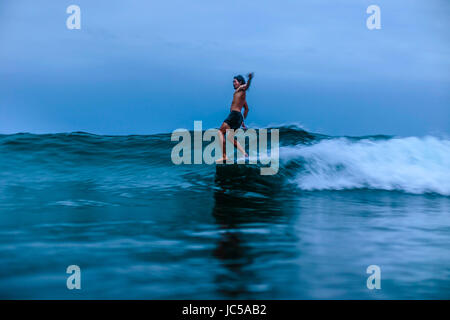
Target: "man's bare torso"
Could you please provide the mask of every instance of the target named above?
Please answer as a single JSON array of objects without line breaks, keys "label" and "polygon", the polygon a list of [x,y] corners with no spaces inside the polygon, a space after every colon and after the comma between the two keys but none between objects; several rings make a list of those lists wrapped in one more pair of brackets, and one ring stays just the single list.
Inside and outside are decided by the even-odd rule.
[{"label": "man's bare torso", "polygon": [[236,111],[241,112],[242,109],[246,101],[246,91],[244,90],[239,90],[237,89],[234,93],[232,102],[231,106],[230,111]]}]

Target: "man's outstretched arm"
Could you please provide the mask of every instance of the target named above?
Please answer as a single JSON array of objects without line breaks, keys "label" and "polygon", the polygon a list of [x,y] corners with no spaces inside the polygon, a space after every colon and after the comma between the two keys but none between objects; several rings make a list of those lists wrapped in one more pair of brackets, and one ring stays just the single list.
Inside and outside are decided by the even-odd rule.
[{"label": "man's outstretched arm", "polygon": [[237,90],[238,91],[242,91],[240,90],[246,91],[250,87],[251,81],[254,75],[252,71],[251,73],[248,74],[248,80],[246,84],[240,86]]}]

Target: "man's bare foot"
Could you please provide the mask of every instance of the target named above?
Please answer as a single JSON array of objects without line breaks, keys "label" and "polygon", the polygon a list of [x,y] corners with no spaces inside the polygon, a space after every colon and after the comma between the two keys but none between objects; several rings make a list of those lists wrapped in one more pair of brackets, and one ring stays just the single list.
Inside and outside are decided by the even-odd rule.
[{"label": "man's bare foot", "polygon": [[229,159],[227,157],[223,157],[217,160],[216,161],[217,164],[221,164]]}]

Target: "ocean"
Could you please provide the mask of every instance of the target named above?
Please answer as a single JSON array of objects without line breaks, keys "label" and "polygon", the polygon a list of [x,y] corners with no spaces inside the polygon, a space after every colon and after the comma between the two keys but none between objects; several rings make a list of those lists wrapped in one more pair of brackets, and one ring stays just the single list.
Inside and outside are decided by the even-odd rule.
[{"label": "ocean", "polygon": [[[280,166],[277,175],[263,177],[252,166],[236,165],[217,167],[213,165],[174,165],[171,160],[171,151],[175,144],[169,134],[113,136],[84,133],[36,134],[23,133],[0,136],[0,298],[7,299],[450,299],[450,140],[437,137],[399,137],[382,135],[359,137],[336,137],[308,132],[294,126],[280,126]],[[66,271],[70,265],[79,266],[81,273],[81,289],[68,290],[66,281],[70,275]],[[368,289],[369,265],[380,269],[380,288]]]}]

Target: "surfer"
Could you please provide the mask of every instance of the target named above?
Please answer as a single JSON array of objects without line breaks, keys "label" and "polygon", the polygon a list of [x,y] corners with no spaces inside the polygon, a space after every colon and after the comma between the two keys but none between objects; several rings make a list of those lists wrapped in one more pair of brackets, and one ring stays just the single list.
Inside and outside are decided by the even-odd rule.
[{"label": "surfer", "polygon": [[[217,164],[227,160],[226,151],[226,143],[225,139],[227,130],[234,129],[229,132],[228,137],[234,144],[234,146],[248,158],[248,155],[236,139],[234,139],[234,130],[240,129],[241,125],[245,130],[246,128],[244,121],[248,115],[249,109],[246,99],[246,91],[249,89],[251,81],[253,77],[253,73],[249,73],[247,83],[242,75],[235,76],[233,79],[233,86],[235,90],[230,110],[230,113],[221,126],[218,133],[220,141],[222,145],[223,154],[222,158],[217,160]],[[244,108],[244,115],[242,115],[242,108]]]}]

